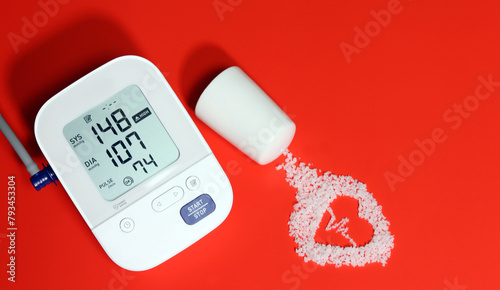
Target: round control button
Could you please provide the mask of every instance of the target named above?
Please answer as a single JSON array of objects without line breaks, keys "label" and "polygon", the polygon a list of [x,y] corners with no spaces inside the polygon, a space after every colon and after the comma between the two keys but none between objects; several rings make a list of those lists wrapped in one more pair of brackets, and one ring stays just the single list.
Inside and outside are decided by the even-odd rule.
[{"label": "round control button", "polygon": [[135,225],[133,220],[129,218],[123,218],[120,223],[120,227],[123,232],[127,233],[131,232],[134,228]]},{"label": "round control button", "polygon": [[194,176],[191,176],[187,178],[186,183],[186,187],[190,190],[194,190],[198,189],[200,185],[200,181],[198,177]]}]

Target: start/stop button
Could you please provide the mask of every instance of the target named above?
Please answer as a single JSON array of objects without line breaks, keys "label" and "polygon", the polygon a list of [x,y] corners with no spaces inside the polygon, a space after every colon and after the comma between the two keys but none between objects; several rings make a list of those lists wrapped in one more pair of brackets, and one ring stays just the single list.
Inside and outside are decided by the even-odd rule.
[{"label": "start/stop button", "polygon": [[206,194],[202,194],[185,205],[181,208],[180,212],[181,216],[185,222],[185,223],[189,225],[193,225],[203,219],[209,215],[215,210],[216,206],[210,195]]}]

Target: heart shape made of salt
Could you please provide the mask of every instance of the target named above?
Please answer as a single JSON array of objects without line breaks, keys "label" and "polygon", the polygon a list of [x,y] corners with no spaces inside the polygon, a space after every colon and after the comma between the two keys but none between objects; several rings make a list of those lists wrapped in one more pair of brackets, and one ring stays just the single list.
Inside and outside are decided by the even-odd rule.
[{"label": "heart shape made of salt", "polygon": [[[297,159],[288,151],[284,153],[286,157],[285,162],[276,168],[286,170],[286,179],[291,186],[297,188],[296,198],[297,202],[294,206],[294,210],[290,216],[289,227],[290,234],[294,239],[298,246],[296,250],[299,256],[304,257],[305,262],[312,261],[320,265],[333,264],[337,267],[344,265],[355,266],[363,266],[369,263],[378,262],[385,266],[394,246],[394,237],[389,230],[389,222],[382,213],[382,208],[367,190],[365,184],[358,181],[349,176],[340,176],[334,175],[330,172],[326,172],[320,175],[317,170],[302,162],[297,165]],[[314,238],[323,216],[330,206],[331,202],[341,195],[358,199],[358,216],[368,221],[374,230],[372,239],[366,245],[358,246],[343,247],[335,245],[317,243]],[[346,220],[341,220],[337,225],[337,230],[346,231]],[[333,224],[335,220],[332,212],[332,219],[327,227],[335,228]]]},{"label": "heart shape made of salt", "polygon": [[317,243],[336,245],[343,247],[354,246],[358,246],[366,244],[373,238],[373,227],[368,221],[359,217],[358,213],[359,201],[351,197],[341,196],[333,200],[323,216],[314,238]]}]

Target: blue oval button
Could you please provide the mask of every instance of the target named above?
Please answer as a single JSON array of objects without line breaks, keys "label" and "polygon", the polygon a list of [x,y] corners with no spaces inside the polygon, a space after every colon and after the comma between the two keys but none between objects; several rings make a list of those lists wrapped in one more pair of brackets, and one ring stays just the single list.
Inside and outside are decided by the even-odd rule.
[{"label": "blue oval button", "polygon": [[180,211],[181,216],[187,225],[192,225],[198,222],[210,214],[215,210],[216,206],[214,202],[211,197],[207,194],[202,194],[182,207]]}]

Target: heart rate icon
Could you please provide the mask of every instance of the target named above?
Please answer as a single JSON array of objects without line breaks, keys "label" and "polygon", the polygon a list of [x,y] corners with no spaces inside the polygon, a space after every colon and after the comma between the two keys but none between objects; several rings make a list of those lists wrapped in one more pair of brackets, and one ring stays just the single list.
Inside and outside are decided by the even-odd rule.
[{"label": "heart rate icon", "polygon": [[[304,163],[296,164],[298,159],[288,152],[284,152],[287,157],[284,164],[279,165],[277,169],[283,169],[287,172],[286,179],[289,184],[297,189],[296,197],[297,201],[290,216],[289,226],[290,236],[294,237],[297,247],[296,251],[298,255],[304,257],[305,262],[312,261],[320,265],[333,264],[337,267],[344,265],[357,266],[363,266],[369,263],[379,262],[385,265],[394,245],[394,237],[389,230],[389,224],[372,194],[367,191],[365,184],[358,181],[349,176],[339,176],[326,172],[320,175],[317,169],[312,169]],[[342,197],[349,197],[358,201],[357,216],[352,221],[366,220],[372,228],[373,236],[365,243],[357,243],[350,234],[348,226],[351,221],[348,217],[337,219],[329,205],[335,200]],[[329,214],[330,218],[327,225],[323,227],[320,231],[328,231],[340,234],[349,243],[340,245],[316,240],[317,234],[324,216]]]},{"label": "heart rate icon", "polygon": [[315,240],[317,243],[324,244],[337,245],[342,247],[355,246],[363,246],[371,241],[373,234],[373,228],[367,220],[361,219],[358,215],[358,201],[353,198],[347,197],[340,197],[332,202],[323,216],[315,236]]}]

